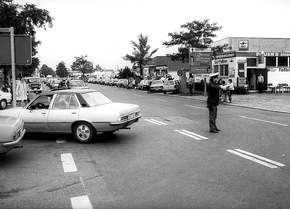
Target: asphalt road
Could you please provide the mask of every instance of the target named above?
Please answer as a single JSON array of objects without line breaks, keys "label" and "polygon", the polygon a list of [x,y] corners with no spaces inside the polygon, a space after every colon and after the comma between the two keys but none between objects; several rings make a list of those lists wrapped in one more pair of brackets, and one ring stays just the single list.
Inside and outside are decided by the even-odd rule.
[{"label": "asphalt road", "polygon": [[128,130],[122,130],[109,137],[100,133],[92,144],[78,144],[70,135],[26,135],[22,143],[24,148],[13,150],[6,155],[0,157],[0,208],[87,208],[104,209],[119,208],[219,208],[223,209],[230,208],[290,208],[290,152],[289,148],[290,118],[284,114],[253,109],[248,109],[232,106],[220,105],[218,111],[218,126],[222,131],[218,133],[210,133],[208,126],[208,113],[205,102],[156,93],[90,84],[92,88],[98,89],[113,101],[133,103],[140,105],[143,117]]}]

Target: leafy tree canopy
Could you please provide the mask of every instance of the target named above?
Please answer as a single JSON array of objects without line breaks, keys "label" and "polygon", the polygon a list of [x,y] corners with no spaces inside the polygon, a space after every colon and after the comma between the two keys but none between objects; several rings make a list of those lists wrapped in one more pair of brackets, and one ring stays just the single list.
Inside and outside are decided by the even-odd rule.
[{"label": "leafy tree canopy", "polygon": [[126,66],[124,69],[120,69],[119,72],[119,76],[120,80],[122,78],[127,78],[134,77],[135,76],[134,72],[133,72],[129,69],[130,68]]},{"label": "leafy tree canopy", "polygon": [[216,36],[215,32],[219,31],[222,27],[217,26],[217,23],[210,23],[209,19],[203,20],[202,20],[185,23],[186,24],[181,25],[181,28],[186,30],[167,34],[171,37],[170,41],[163,42],[163,45],[166,45],[167,47],[174,46],[178,46],[178,53],[168,54],[166,55],[169,56],[173,61],[176,60],[182,61],[184,62],[188,62],[189,56],[189,49],[190,47],[199,48],[208,48],[213,41],[212,38],[216,37]]},{"label": "leafy tree canopy", "polygon": [[56,75],[62,78],[68,77],[69,73],[66,67],[64,62],[62,61],[57,65],[56,70]]},{"label": "leafy tree canopy", "polygon": [[28,66],[17,66],[17,68],[23,72],[23,75],[31,75],[34,71],[39,65],[39,60],[37,57],[33,57],[37,54],[37,47],[41,42],[36,40],[35,37],[36,32],[36,28],[43,28],[46,30],[47,27],[52,27],[52,22],[54,19],[52,18],[47,10],[38,8],[33,4],[27,4],[23,5],[15,4],[14,5],[13,0],[0,0],[0,28],[7,28],[14,27],[14,34],[24,34],[32,36],[32,65]]},{"label": "leafy tree canopy", "polygon": [[136,38],[138,38],[138,42],[131,41],[132,47],[133,45],[133,50],[132,55],[126,54],[123,58],[124,60],[129,61],[134,64],[138,66],[140,69],[140,75],[143,76],[143,70],[144,66],[148,64],[148,63],[151,59],[152,55],[157,52],[158,49],[154,49],[151,53],[150,50],[150,45],[148,45],[148,37],[141,34]]},{"label": "leafy tree canopy", "polygon": [[93,64],[92,62],[87,60],[87,55],[83,56],[82,54],[80,57],[75,57],[76,60],[75,60],[71,66],[71,69],[74,70],[81,72],[83,74],[83,78],[86,73],[92,73],[93,69]]},{"label": "leafy tree canopy", "polygon": [[54,70],[46,65],[47,64],[43,64],[42,67],[41,67],[39,72],[41,72],[39,73],[45,77],[47,77],[47,75],[52,75],[54,78],[56,74]]}]

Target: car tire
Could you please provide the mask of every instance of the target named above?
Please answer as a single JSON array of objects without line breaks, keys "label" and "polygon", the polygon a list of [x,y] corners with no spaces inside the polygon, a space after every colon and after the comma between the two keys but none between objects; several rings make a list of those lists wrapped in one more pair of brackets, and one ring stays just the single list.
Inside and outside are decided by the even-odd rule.
[{"label": "car tire", "polygon": [[7,106],[7,101],[4,99],[3,98],[0,102],[0,109],[5,109]]},{"label": "car tire", "polygon": [[74,126],[73,133],[73,134],[76,140],[81,143],[90,143],[94,137],[96,133],[96,132],[92,125],[86,122],[79,122]]}]

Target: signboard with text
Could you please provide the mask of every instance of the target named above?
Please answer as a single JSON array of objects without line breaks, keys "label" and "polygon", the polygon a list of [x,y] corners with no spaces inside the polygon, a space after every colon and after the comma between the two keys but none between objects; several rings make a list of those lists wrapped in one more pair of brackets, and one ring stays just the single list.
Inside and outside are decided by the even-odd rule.
[{"label": "signboard with text", "polygon": [[212,56],[211,49],[209,48],[189,48],[189,58],[190,72],[193,74],[211,73],[212,60]]},{"label": "signboard with text", "polygon": [[[16,35],[14,36],[15,56],[15,64],[18,65],[30,65],[32,62],[32,46],[31,37],[27,35]],[[0,65],[11,65],[11,43],[10,36],[8,35],[0,35]]]}]

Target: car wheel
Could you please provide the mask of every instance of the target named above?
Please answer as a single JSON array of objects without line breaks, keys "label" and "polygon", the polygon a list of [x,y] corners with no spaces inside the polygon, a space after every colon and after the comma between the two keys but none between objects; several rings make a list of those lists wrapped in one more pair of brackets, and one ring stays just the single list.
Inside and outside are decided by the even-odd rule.
[{"label": "car wheel", "polygon": [[4,99],[3,98],[0,102],[0,109],[5,109],[7,106],[7,101]]},{"label": "car wheel", "polygon": [[74,136],[79,142],[83,143],[87,143],[91,142],[95,135],[95,131],[92,125],[86,122],[78,122],[74,127],[73,132]]}]

